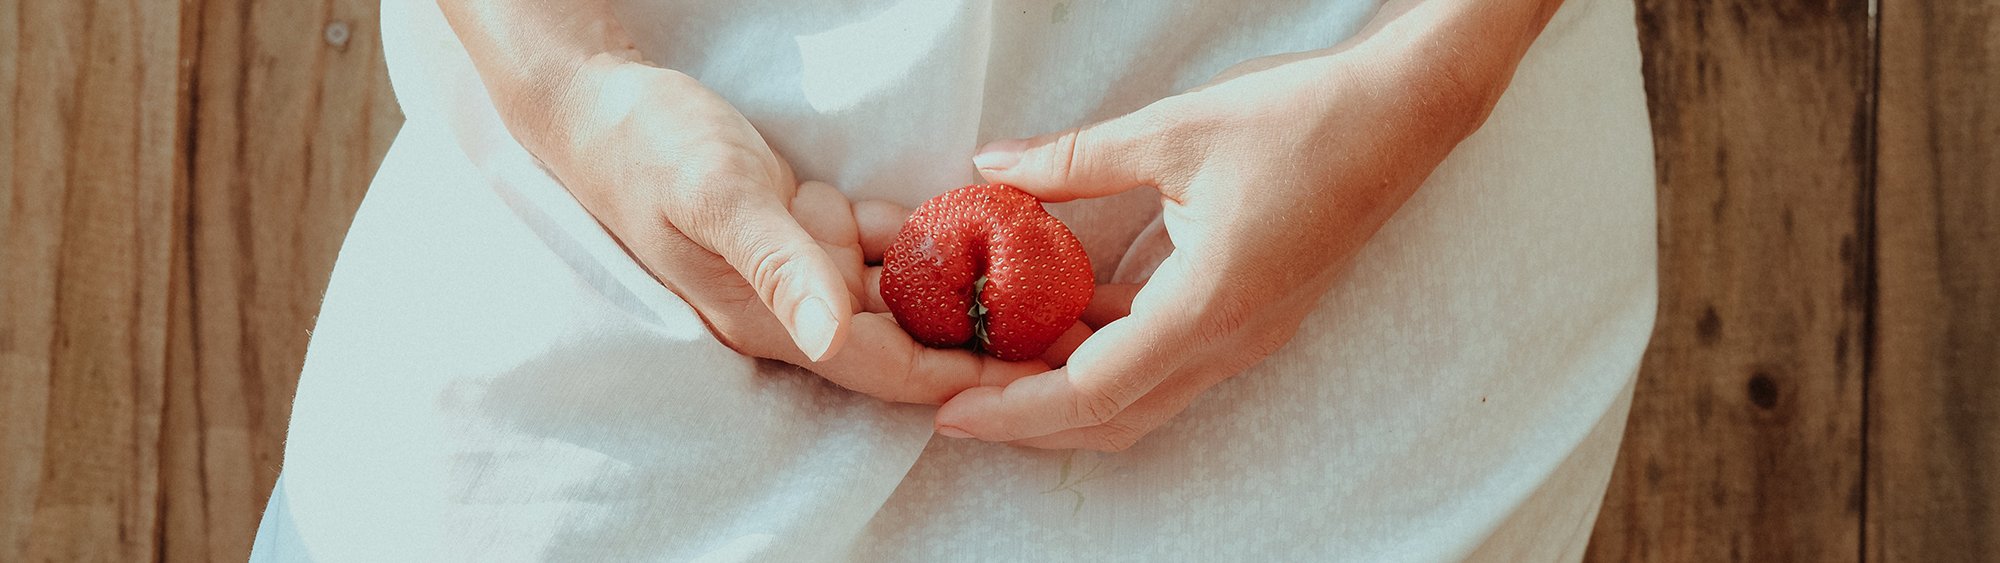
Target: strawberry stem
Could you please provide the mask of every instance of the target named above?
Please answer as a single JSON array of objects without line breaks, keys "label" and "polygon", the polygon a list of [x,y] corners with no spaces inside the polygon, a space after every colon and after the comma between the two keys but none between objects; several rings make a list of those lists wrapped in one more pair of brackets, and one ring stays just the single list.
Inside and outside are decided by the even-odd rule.
[{"label": "strawberry stem", "polygon": [[991,345],[986,325],[986,317],[987,309],[980,300],[988,280],[985,275],[978,277],[973,285],[970,297],[971,304],[967,315],[972,316],[976,339],[972,344],[974,351],[982,350]]}]

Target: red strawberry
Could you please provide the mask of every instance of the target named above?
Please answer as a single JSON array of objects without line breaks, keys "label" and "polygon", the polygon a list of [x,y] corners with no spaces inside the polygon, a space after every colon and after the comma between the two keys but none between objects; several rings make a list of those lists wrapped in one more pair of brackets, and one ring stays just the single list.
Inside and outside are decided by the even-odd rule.
[{"label": "red strawberry", "polygon": [[972,342],[999,359],[1014,361],[1036,358],[1076,322],[1095,291],[1092,269],[1081,244],[1064,224],[1046,212],[1036,198],[1013,187],[994,184],[963,187],[932,198],[915,210],[883,257],[881,294],[900,325],[920,342],[937,347],[956,347]]}]

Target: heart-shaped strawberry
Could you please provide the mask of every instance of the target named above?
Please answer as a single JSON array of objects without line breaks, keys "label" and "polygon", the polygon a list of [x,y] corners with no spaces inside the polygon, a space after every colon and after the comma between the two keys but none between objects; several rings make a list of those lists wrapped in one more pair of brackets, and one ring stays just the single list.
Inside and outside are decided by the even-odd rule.
[{"label": "heart-shaped strawberry", "polygon": [[1064,224],[1046,212],[1036,198],[1013,187],[998,184],[965,186],[932,198],[915,210],[883,256],[881,294],[899,324],[920,342],[937,347],[960,347],[970,342],[999,359],[1014,361],[1036,358],[1078,320],[1095,291],[1092,269],[1080,242]]}]

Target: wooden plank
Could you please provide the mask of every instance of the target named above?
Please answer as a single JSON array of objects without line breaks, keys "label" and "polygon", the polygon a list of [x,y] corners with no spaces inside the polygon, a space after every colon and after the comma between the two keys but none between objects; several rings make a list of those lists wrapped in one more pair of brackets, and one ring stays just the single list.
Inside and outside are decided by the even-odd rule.
[{"label": "wooden plank", "polygon": [[0,69],[5,106],[4,207],[0,207],[0,264],[0,414],[0,550],[0,561],[126,561],[152,558],[156,537],[158,490],[157,474],[172,241],[182,229],[177,193],[185,181],[185,162],[176,150],[185,135],[180,113],[182,13],[177,2],[9,2],[0,9],[0,39],[9,42]]},{"label": "wooden plank", "polygon": [[[27,44],[20,32],[20,4],[12,2],[0,6],[0,63],[0,184],[0,245],[0,300],[0,366],[0,451],[7,454],[0,457],[0,559],[18,558],[26,551],[27,533],[34,516],[32,500],[39,488],[42,441],[49,359],[43,352],[51,340],[53,308],[40,304],[53,289],[53,280],[46,280],[42,271],[28,266],[45,264],[51,254],[46,236],[48,221],[29,222],[36,217],[17,217],[17,209],[31,205],[24,188],[17,187],[25,176],[17,164],[15,137],[23,135],[15,117],[20,79],[20,52]],[[46,206],[47,195],[38,190],[40,205]]]},{"label": "wooden plank", "polygon": [[187,317],[175,336],[189,340],[192,357],[172,364],[174,383],[169,389],[168,437],[164,481],[169,484],[164,552],[172,559],[239,559],[246,556],[265,502],[279,470],[290,405],[308,337],[338,246],[373,172],[402,118],[389,93],[377,32],[377,4],[369,1],[276,2],[209,0],[201,5],[194,128],[192,210]]},{"label": "wooden plank", "polygon": [[2000,554],[2000,86],[2000,7],[1989,0],[1884,0],[1880,11],[1881,76],[1877,181],[1878,295],[1870,378],[1867,543],[1870,561],[1976,561]]},{"label": "wooden plank", "polygon": [[1866,247],[1861,225],[1869,133],[1872,46],[1866,0],[1803,2],[1640,0],[1639,24],[1657,152],[1661,289],[1659,322],[1642,370],[1623,448],[1588,556],[1601,561],[1851,561],[1859,559],[1862,499],[1861,457]]}]

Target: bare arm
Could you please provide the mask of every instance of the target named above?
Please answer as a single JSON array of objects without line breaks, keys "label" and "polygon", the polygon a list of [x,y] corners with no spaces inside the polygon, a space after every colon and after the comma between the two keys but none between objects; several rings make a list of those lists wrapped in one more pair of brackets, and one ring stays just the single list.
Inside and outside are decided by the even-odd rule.
[{"label": "bare arm", "polygon": [[1123,449],[1169,420],[1211,387],[1244,371],[1286,344],[1366,243],[1459,143],[1479,128],[1500,98],[1522,57],[1560,4],[1552,0],[1392,0],[1357,36],[1325,49],[1256,59],[1232,67],[1207,84],[1112,120],[1033,138],[992,142],[973,160],[986,180],[1014,185],[1047,201],[1103,197],[1146,185],[1161,194],[1162,221],[1172,249],[1141,288],[1099,292],[1129,298],[1128,304],[1091,304],[1115,312],[1057,369],[1009,383],[966,390],[941,407],[935,423],[947,435],[1049,448]]},{"label": "bare arm", "polygon": [[1364,58],[1373,59],[1393,74],[1419,84],[1433,84],[1445,98],[1440,103],[1468,112],[1480,122],[1505,89],[1522,57],[1561,5],[1563,0],[1390,0],[1361,32],[1331,50],[1335,52],[1346,50]]},{"label": "bare arm", "polygon": [[629,35],[614,17],[606,0],[438,0],[443,13],[465,47],[510,131],[531,151],[541,156],[568,140],[565,124],[575,117],[563,113],[579,107],[570,97],[581,87],[583,69],[638,59]]},{"label": "bare arm", "polygon": [[[1010,364],[958,350],[932,350],[913,342],[888,316],[865,312],[863,265],[855,217],[845,196],[826,183],[797,181],[787,163],[729,102],[688,75],[644,63],[604,0],[439,0],[446,17],[464,45],[508,129],[655,279],[690,305],[720,342],[743,354],[800,365],[842,386],[892,401],[936,403],[979,382],[1040,370],[1041,362]],[[862,353],[841,353],[842,348],[859,346]]]}]

